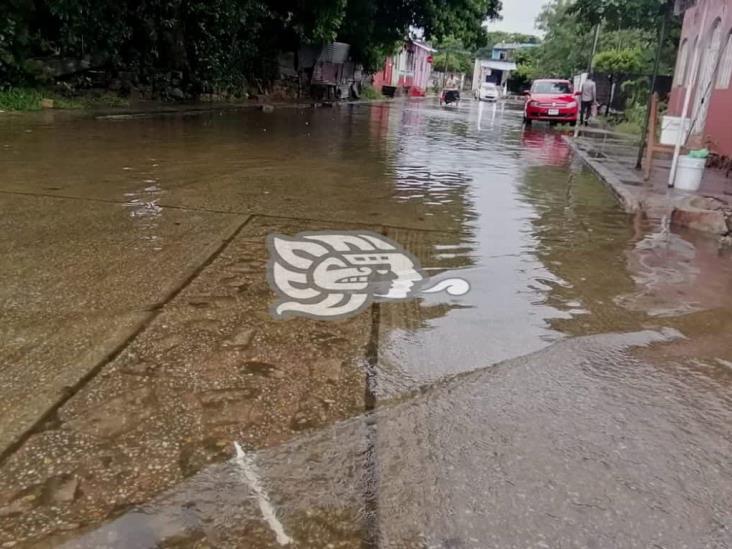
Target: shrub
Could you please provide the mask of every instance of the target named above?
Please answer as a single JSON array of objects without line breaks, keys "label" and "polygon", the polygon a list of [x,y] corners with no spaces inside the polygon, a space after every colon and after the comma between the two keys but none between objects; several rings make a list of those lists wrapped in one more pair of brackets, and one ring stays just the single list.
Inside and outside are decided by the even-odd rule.
[{"label": "shrub", "polygon": [[384,97],[382,93],[371,86],[363,86],[361,93],[361,98],[371,100],[380,99]]},{"label": "shrub", "polygon": [[0,110],[17,111],[32,111],[41,109],[41,101],[44,97],[41,91],[35,89],[19,88],[9,88],[4,90],[0,90]]}]

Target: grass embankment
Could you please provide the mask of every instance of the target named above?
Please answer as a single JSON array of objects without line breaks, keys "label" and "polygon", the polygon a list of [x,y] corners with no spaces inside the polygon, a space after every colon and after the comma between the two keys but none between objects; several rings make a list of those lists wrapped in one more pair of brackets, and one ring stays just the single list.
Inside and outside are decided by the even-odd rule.
[{"label": "grass embankment", "polygon": [[361,98],[367,100],[376,100],[384,98],[383,94],[371,86],[367,86],[362,88],[361,93]]},{"label": "grass embankment", "polygon": [[[641,136],[643,125],[645,120],[647,105],[643,102],[636,102],[627,107],[621,119],[613,118],[609,118],[602,117],[607,126],[615,132],[637,136]],[[659,107],[657,118],[660,122],[662,115],[667,111],[667,103],[662,103]]]},{"label": "grass embankment", "polygon": [[641,135],[642,128],[640,124],[636,122],[626,120],[612,126],[613,130],[619,133],[627,134],[637,136]]},{"label": "grass embankment", "polygon": [[37,111],[44,108],[65,109],[89,109],[105,107],[116,107],[130,105],[128,100],[117,95],[105,92],[101,93],[81,95],[73,97],[65,97],[53,92],[42,89],[30,88],[11,88],[0,91],[0,110],[7,111]]}]

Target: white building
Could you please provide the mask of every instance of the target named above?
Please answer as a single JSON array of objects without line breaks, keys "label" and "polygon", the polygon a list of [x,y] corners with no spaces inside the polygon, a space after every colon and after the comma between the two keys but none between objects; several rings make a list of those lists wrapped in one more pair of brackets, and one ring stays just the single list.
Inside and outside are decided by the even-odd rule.
[{"label": "white building", "polygon": [[480,85],[485,82],[492,82],[499,86],[503,87],[505,95],[506,83],[510,76],[510,72],[516,70],[517,66],[515,62],[509,61],[486,59],[479,59],[475,58],[474,69],[472,83],[472,89],[475,90],[479,89]]}]

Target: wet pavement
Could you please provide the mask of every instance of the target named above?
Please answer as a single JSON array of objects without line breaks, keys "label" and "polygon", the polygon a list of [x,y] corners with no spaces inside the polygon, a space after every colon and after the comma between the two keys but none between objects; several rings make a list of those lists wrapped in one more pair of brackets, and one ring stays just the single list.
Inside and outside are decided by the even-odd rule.
[{"label": "wet pavement", "polygon": [[[0,201],[2,205],[0,373],[0,547],[357,547],[727,547],[732,545],[732,253],[713,240],[624,213],[610,192],[573,155],[559,133],[548,127],[521,128],[520,111],[467,101],[458,108],[441,108],[432,100],[321,109],[214,113],[117,120],[72,117],[54,120],[51,113],[0,119]],[[381,303],[346,321],[274,320],[268,311],[274,296],[266,284],[267,234],[322,230],[371,230],[393,238],[418,258],[428,275],[463,276],[472,286],[464,297],[435,294],[409,302]]]},{"label": "wet pavement", "polygon": [[655,158],[648,182],[644,180],[644,172],[635,168],[638,146],[630,136],[589,128],[580,132],[577,137],[566,138],[569,145],[617,196],[623,208],[629,212],[641,212],[642,217],[659,220],[670,220],[671,225],[700,231],[719,239],[722,245],[732,246],[732,183],[723,170],[710,165],[705,169],[700,187],[696,192],[668,187],[671,158],[670,154]]}]

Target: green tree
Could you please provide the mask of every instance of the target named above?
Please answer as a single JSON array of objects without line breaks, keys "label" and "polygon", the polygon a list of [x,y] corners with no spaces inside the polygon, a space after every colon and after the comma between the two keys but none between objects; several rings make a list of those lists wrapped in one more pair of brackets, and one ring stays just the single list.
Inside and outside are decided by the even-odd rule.
[{"label": "green tree", "polygon": [[537,64],[537,58],[540,51],[536,48],[527,48],[516,52],[514,59],[517,65],[517,69],[511,74],[512,86],[513,89],[520,90],[528,88],[531,81],[536,76],[538,71]]},{"label": "green tree", "polygon": [[596,71],[609,74],[613,77],[625,75],[637,74],[643,67],[643,60],[641,51],[637,49],[626,48],[624,49],[616,49],[603,51],[595,55],[593,61],[593,65]]},{"label": "green tree", "polygon": [[567,0],[553,0],[545,4],[537,18],[537,28],[545,32],[544,38],[536,53],[535,72],[534,77],[569,77],[578,70],[587,66],[588,59],[587,52],[591,51],[592,43],[592,36],[589,30],[579,23],[575,14],[571,11],[572,3]]},{"label": "green tree", "polygon": [[367,69],[375,69],[379,67],[385,55],[394,51],[403,40],[411,28],[418,28],[423,31],[425,39],[439,42],[451,39],[459,40],[464,48],[473,49],[482,46],[485,42],[485,33],[482,25],[485,20],[496,18],[499,14],[501,6],[500,0],[402,0],[398,2],[391,0],[348,0],[344,20],[337,38],[352,45],[359,61],[363,62]]},{"label": "green tree", "polygon": [[473,66],[473,57],[470,51],[465,48],[461,40],[455,38],[451,36],[435,44],[435,48],[439,51],[433,56],[433,66],[434,70],[443,72],[445,71],[472,74]]},{"label": "green tree", "polygon": [[[672,0],[576,0],[569,11],[576,16],[577,20],[584,28],[588,29],[599,23],[602,27],[602,35],[608,33],[616,33],[623,39],[631,38],[614,46],[628,48],[639,46],[643,51],[645,71],[651,73],[661,21],[673,4]],[[673,18],[670,23],[666,37],[662,46],[659,69],[661,74],[669,74],[673,69],[681,28],[680,18]]]},{"label": "green tree", "polygon": [[[589,53],[592,49],[594,35],[593,22],[602,21],[597,52],[621,50],[635,50],[639,58],[640,65],[635,73],[651,73],[658,35],[653,25],[658,23],[657,13],[662,0],[552,0],[544,6],[537,19],[537,27],[545,32],[544,41],[536,48],[533,77],[567,77],[586,69],[590,60]],[[678,41],[678,30],[673,31],[664,44],[664,53],[662,57],[661,72],[670,72],[675,60],[675,48]],[[645,19],[636,19],[637,14],[645,14]]]},{"label": "green tree", "polygon": [[136,82],[165,87],[175,80],[175,85],[192,91],[240,86],[246,76],[269,78],[275,74],[277,52],[296,50],[302,44],[320,44],[338,39],[352,44],[355,59],[374,69],[414,27],[422,29],[427,39],[442,40],[452,36],[467,48],[477,48],[485,43],[484,20],[498,17],[501,0],[308,0],[3,0],[3,16],[0,20],[0,85],[25,83],[36,78],[28,61],[34,58],[80,58],[91,54],[94,64],[113,73],[122,71],[133,75]]},{"label": "green tree", "polygon": [[608,30],[615,30],[628,28],[657,29],[659,20],[663,15],[663,9],[668,0],[576,0],[570,9],[571,13],[575,14],[579,22],[589,27],[599,24],[604,24]]}]

